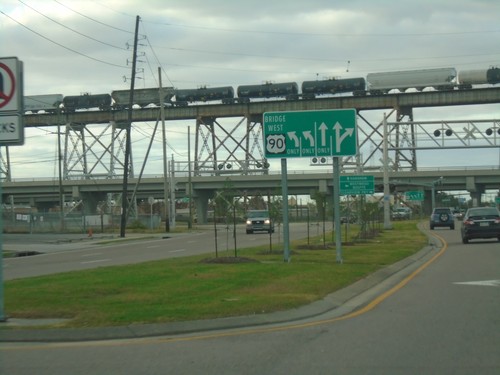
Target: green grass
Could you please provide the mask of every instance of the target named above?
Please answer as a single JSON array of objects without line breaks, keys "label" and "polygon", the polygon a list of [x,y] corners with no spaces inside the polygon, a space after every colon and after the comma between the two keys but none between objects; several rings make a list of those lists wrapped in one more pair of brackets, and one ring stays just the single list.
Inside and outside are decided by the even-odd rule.
[{"label": "green grass", "polygon": [[[14,318],[69,318],[61,327],[93,327],[143,323],[183,321],[269,312],[288,309],[309,303],[350,284],[386,265],[391,264],[420,250],[427,242],[425,236],[417,229],[415,221],[394,223],[394,229],[382,232],[375,238],[343,247],[344,264],[336,264],[335,249],[304,250],[305,240],[291,243],[292,254],[291,263],[284,263],[282,251],[275,246],[271,254],[264,247],[238,250],[239,258],[250,258],[258,262],[207,263],[202,260],[208,256],[186,257],[124,266],[103,268],[9,281],[5,283],[5,309],[8,316]],[[321,239],[313,239],[318,244],[322,244]]]}]

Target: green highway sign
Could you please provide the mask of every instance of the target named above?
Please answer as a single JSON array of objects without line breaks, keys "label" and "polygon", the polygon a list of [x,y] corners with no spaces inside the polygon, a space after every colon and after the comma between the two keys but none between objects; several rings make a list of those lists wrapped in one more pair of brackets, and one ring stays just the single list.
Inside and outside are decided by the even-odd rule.
[{"label": "green highway sign", "polygon": [[361,195],[374,194],[374,176],[358,175],[342,176],[341,174],[340,179],[340,195]]},{"label": "green highway sign", "polygon": [[263,116],[263,127],[265,154],[267,158],[315,157],[328,156],[346,156],[357,155],[357,140],[356,109],[340,109],[338,110],[302,111],[286,112],[266,112]]},{"label": "green highway sign", "polygon": [[406,199],[412,201],[423,201],[424,199],[424,192],[422,191],[407,191],[405,194]]}]

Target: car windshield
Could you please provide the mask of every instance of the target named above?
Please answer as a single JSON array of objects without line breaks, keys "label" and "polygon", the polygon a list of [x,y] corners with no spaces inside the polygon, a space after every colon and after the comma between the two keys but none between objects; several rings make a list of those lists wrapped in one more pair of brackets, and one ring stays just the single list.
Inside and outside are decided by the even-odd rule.
[{"label": "car windshield", "polygon": [[470,210],[468,215],[470,218],[485,217],[485,218],[492,217],[498,217],[499,215],[498,211],[496,209],[488,208],[480,208],[482,209],[478,209]]},{"label": "car windshield", "polygon": [[267,217],[269,216],[268,211],[263,210],[261,211],[250,211],[247,213],[247,217],[250,218]]},{"label": "car windshield", "polygon": [[435,209],[435,212],[433,213],[438,214],[449,214],[450,212],[450,210],[448,209]]}]

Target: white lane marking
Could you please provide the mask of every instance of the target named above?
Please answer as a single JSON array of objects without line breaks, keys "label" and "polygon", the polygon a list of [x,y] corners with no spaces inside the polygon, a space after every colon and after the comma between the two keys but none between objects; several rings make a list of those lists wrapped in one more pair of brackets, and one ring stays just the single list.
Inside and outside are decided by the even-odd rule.
[{"label": "white lane marking", "polygon": [[174,250],[168,251],[171,253],[182,252],[187,250],[183,249],[177,249],[179,250]]},{"label": "white lane marking", "polygon": [[86,254],[80,255],[83,257],[89,257],[98,255],[102,255],[102,253],[88,253],[90,254]]},{"label": "white lane marking", "polygon": [[81,264],[88,264],[93,263],[104,262],[111,261],[111,259],[101,259],[97,260],[89,261],[81,262]]},{"label": "white lane marking", "polygon": [[456,282],[453,284],[464,285],[485,286],[489,286],[500,287],[500,280],[487,280],[483,281],[479,281],[463,282]]}]

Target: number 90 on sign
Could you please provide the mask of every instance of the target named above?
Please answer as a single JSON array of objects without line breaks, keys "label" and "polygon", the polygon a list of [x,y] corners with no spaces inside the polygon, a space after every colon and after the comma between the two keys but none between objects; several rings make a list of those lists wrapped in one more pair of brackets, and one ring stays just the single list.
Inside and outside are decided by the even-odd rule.
[{"label": "number 90 on sign", "polygon": [[266,149],[267,153],[274,154],[281,154],[286,152],[286,139],[284,134],[272,134],[266,136]]}]

